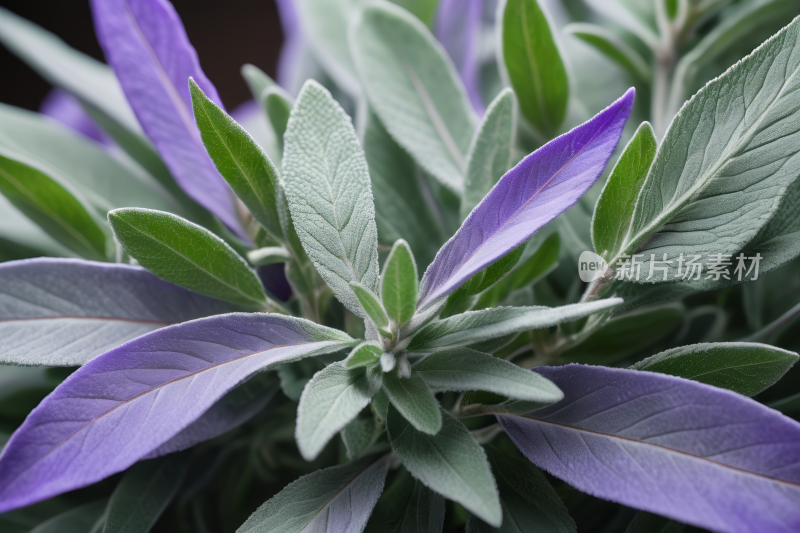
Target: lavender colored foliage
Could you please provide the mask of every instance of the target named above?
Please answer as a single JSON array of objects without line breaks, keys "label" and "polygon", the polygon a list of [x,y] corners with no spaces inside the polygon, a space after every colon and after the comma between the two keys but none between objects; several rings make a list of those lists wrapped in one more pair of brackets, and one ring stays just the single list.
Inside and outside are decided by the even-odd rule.
[{"label": "lavender colored foliage", "polygon": [[455,64],[468,93],[471,103],[478,114],[482,115],[486,109],[480,92],[479,69],[479,41],[483,8],[483,0],[441,0],[435,24],[436,36],[442,44]]},{"label": "lavender colored foliage", "polygon": [[62,124],[87,137],[103,144],[110,144],[110,139],[96,124],[83,109],[77,99],[73,96],[59,88],[53,88],[42,102],[39,111]]},{"label": "lavender colored foliage", "polygon": [[573,364],[560,367],[540,367],[535,370],[555,383],[566,394],[563,401],[524,416],[498,416],[504,430],[531,462],[584,492],[716,531],[745,532],[761,531],[780,532],[799,531],[800,514],[800,424],[742,395],[685,379],[648,372]]},{"label": "lavender colored foliage", "polygon": [[127,468],[159,447],[201,416],[223,395],[255,373],[279,364],[311,355],[336,351],[352,341],[346,334],[304,320],[273,315],[233,313],[189,322],[165,328],[137,338],[94,359],[75,372],[37,407],[10,439],[0,456],[0,513],[36,502],[95,482]]},{"label": "lavender colored foliage", "polygon": [[188,79],[192,77],[206,95],[220,106],[221,101],[215,88],[202,71],[195,51],[188,39],[181,21],[171,4],[165,0],[92,0],[91,4],[97,36],[109,63],[113,67],[129,103],[142,126],[180,186],[189,196],[218,217],[229,227],[241,236],[245,235],[237,217],[233,193],[215,168],[205,149],[193,118]]},{"label": "lavender colored foliage", "polygon": [[277,83],[288,90],[291,90],[294,76],[293,72],[296,68],[296,62],[300,60],[303,47],[303,40],[302,29],[298,17],[297,10],[294,4],[294,0],[276,0],[276,5],[280,16],[281,26],[284,36],[284,40],[278,61],[277,70]]},{"label": "lavender colored foliage", "polygon": [[545,225],[574,204],[600,176],[617,145],[633,104],[635,90],[629,89],[624,95],[587,122],[560,136],[526,157],[505,175],[470,214],[457,232],[440,250],[423,277],[417,309],[422,310],[453,292],[473,275],[521,244]]}]

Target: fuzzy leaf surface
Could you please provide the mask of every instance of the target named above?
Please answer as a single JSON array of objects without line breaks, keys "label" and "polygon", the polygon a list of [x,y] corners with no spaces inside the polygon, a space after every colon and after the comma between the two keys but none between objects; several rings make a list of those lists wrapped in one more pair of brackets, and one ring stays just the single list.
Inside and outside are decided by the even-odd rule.
[{"label": "fuzzy leaf surface", "polygon": [[442,530],[445,516],[445,501],[443,497],[413,478],[406,469],[401,469],[391,485],[384,493],[378,502],[365,530],[365,533],[404,533],[437,532]]},{"label": "fuzzy leaf surface", "polygon": [[398,240],[393,246],[386,260],[383,273],[381,277],[381,300],[389,317],[398,325],[402,325],[412,318],[415,310],[418,293],[418,278],[415,260],[408,244],[402,240]]},{"label": "fuzzy leaf surface", "polygon": [[383,384],[383,390],[396,410],[417,430],[425,434],[434,435],[442,428],[441,408],[424,380],[420,376],[413,372],[409,378],[399,378],[396,372],[388,372],[384,375]]}]

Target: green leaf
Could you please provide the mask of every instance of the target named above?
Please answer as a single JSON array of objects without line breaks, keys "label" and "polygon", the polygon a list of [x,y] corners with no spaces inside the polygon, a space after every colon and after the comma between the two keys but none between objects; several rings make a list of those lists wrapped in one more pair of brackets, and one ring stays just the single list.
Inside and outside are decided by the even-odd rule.
[{"label": "green leaf", "polygon": [[[525,287],[534,283],[553,270],[557,265],[560,248],[560,237],[558,232],[555,232],[547,237],[529,258],[523,258],[521,263],[512,272],[510,276],[513,290],[519,289]],[[526,255],[528,251],[526,248]]]},{"label": "green leaf", "polygon": [[649,65],[642,56],[615,33],[601,26],[587,23],[570,23],[562,29],[566,32],[572,34],[586,43],[602,54],[622,67],[637,81],[649,83],[651,77]]},{"label": "green leaf", "polygon": [[307,461],[312,461],[318,456],[328,442],[366,407],[381,387],[381,369],[376,367],[368,369],[358,368],[349,370],[340,362],[336,362],[317,373],[306,386],[301,397],[297,412],[296,441],[301,454]]},{"label": "green leaf", "polygon": [[389,399],[387,395],[382,388],[376,395],[373,400],[371,404],[371,408],[375,416],[384,421],[387,419],[387,412],[389,403]]},{"label": "green leaf", "polygon": [[17,209],[4,195],[0,194],[0,241],[6,254],[13,255],[21,252],[23,256],[30,252],[29,257],[40,256],[63,257],[75,254],[52,238],[36,224]]},{"label": "green leaf", "polygon": [[384,374],[383,389],[386,393],[392,406],[420,432],[430,435],[436,435],[442,427],[442,420],[440,407],[424,380],[413,371],[409,378],[400,378],[397,372],[388,372]]},{"label": "green leaf", "polygon": [[145,461],[136,464],[125,473],[113,493],[107,507],[105,526],[102,533],[135,533],[149,531],[174,497],[182,482],[186,467],[186,458],[181,455],[171,455],[168,457]]},{"label": "green leaf", "polygon": [[683,322],[686,311],[681,303],[672,303],[653,308],[644,308],[610,320],[604,327],[587,338],[584,342],[562,354],[563,361],[597,365],[610,365],[634,354],[664,339],[671,333],[675,332]]},{"label": "green leaf", "polygon": [[463,198],[460,207],[460,216],[463,221],[499,180],[511,167],[511,153],[516,125],[516,104],[514,94],[510,89],[503,89],[488,106],[482,122],[472,142],[467,156]]},{"label": "green leaf", "polygon": [[503,307],[465,313],[431,323],[420,330],[413,338],[408,347],[408,352],[425,352],[450,347],[466,346],[478,342],[528,330],[547,328],[564,322],[576,320],[621,304],[622,300],[616,297],[587,303],[581,303],[552,308],[538,306],[532,307]]},{"label": "green leaf", "polygon": [[268,88],[262,94],[259,99],[275,134],[278,148],[283,151],[283,136],[286,130],[293,103],[291,96],[278,86],[276,85]]},{"label": "green leaf", "polygon": [[257,220],[274,238],[282,242],[283,236],[277,211],[275,188],[280,173],[255,140],[233,119],[205,95],[191,77],[189,83],[195,119],[204,145],[216,168]]},{"label": "green leaf", "polygon": [[643,185],[656,153],[657,143],[653,130],[648,122],[643,122],[636,131],[617,161],[596,203],[592,223],[592,238],[595,251],[608,259],[614,257],[620,252],[622,244],[630,228],[637,197]]},{"label": "green leaf", "polygon": [[392,2],[404,8],[413,14],[429,27],[433,24],[438,5],[440,0],[392,0]]},{"label": "green leaf", "polygon": [[518,97],[522,113],[540,134],[548,139],[554,137],[566,115],[570,92],[570,85],[565,65],[555,38],[555,32],[552,25],[538,0],[507,0],[501,11],[502,31],[500,37],[502,60],[510,83]]},{"label": "green leaf", "polygon": [[295,4],[298,16],[301,22],[304,37],[308,40],[309,47],[324,70],[339,87],[351,95],[356,96],[360,94],[360,90],[353,63],[348,46],[346,32],[348,21],[352,18],[361,2],[357,0],[298,0]]},{"label": "green leaf", "polygon": [[443,419],[441,431],[434,436],[417,431],[392,404],[388,410],[388,432],[392,448],[412,475],[426,486],[444,496],[459,503],[472,513],[493,526],[499,527],[502,520],[502,512],[496,486],[484,451],[464,425],[445,411],[440,412]]},{"label": "green leaf", "polygon": [[12,154],[22,155],[54,171],[70,185],[76,188],[88,202],[104,215],[109,210],[120,207],[143,207],[178,212],[179,206],[153,177],[125,158],[114,157],[96,143],[80,135],[44,115],[0,104],[0,146]]},{"label": "green leaf", "polygon": [[0,151],[0,191],[12,204],[51,236],[65,246],[88,259],[103,261],[107,259],[108,233],[95,211],[81,195],[53,172],[46,170],[25,157]]},{"label": "green leaf", "polygon": [[280,380],[280,387],[284,394],[292,401],[298,402],[306,385],[319,369],[320,363],[314,359],[307,358],[279,365],[276,370],[277,375]]},{"label": "green leaf", "polygon": [[670,519],[643,511],[638,511],[626,529],[624,533],[683,533],[685,525]]},{"label": "green leaf", "polygon": [[563,400],[563,394],[557,386],[542,376],[507,361],[467,348],[456,348],[433,353],[413,368],[413,374],[421,376],[433,391],[462,391],[477,390],[501,394],[510,398],[534,402],[546,405]]},{"label": "green leaf", "polygon": [[465,90],[451,61],[425,25],[408,12],[389,3],[368,5],[351,22],[349,32],[350,50],[369,103],[393,138],[430,174],[446,187],[460,195],[463,187],[467,153],[477,122]]},{"label": "green leaf", "polygon": [[366,366],[370,366],[379,362],[381,356],[384,352],[383,348],[378,343],[371,341],[365,341],[354,348],[343,362],[344,368],[352,369]]},{"label": "green leaf", "polygon": [[414,257],[408,244],[401,239],[395,242],[385,262],[383,274],[381,278],[381,299],[389,317],[396,325],[401,326],[410,320],[414,315],[418,294],[418,274]]},{"label": "green leaf", "polygon": [[697,381],[752,397],[767,389],[775,383],[794,365],[798,358],[796,353],[764,344],[740,342],[698,344],[670,349],[631,365],[632,369],[663,373]]},{"label": "green leaf", "polygon": [[631,0],[585,0],[588,5],[614,23],[622,27],[642,40],[650,49],[655,50],[659,48],[660,42],[657,32],[655,16],[655,2]]},{"label": "green leaf", "polygon": [[293,109],[285,136],[285,148],[283,166],[283,182],[294,226],[305,250],[317,270],[336,296],[351,312],[363,318],[365,314],[349,285],[350,281],[357,281],[375,293],[378,289],[377,231],[375,226],[371,187],[366,161],[349,118],[325,88],[313,81],[306,81]]},{"label": "green leaf", "polygon": [[[800,48],[800,18],[796,20],[722,75],[705,86],[680,110],[660,147],[637,200],[630,231],[621,248],[626,254],[643,253],[642,277],[650,272],[652,255],[660,262],[664,253],[673,263],[667,266],[669,282],[677,275],[677,255],[701,255],[706,264],[715,254],[733,254],[742,249],[768,221],[778,208],[782,196],[800,172],[800,145],[792,140],[795,133],[800,130],[800,116],[794,88],[800,74],[800,64],[795,58]],[[662,282],[662,276],[656,274],[655,279]]]},{"label": "green leaf", "polygon": [[130,208],[111,211],[108,217],[115,235],[125,251],[143,266],[161,278],[196,292],[253,308],[262,308],[272,304],[266,296],[258,276],[228,244],[207,230],[175,215],[151,210]]},{"label": "green leaf", "polygon": [[359,283],[355,282],[351,282],[350,287],[358,299],[362,307],[366,313],[378,328],[384,329],[388,327],[389,323],[389,319],[379,297],[374,293]]},{"label": "green leaf", "polygon": [[368,523],[364,533],[420,533],[441,532],[445,517],[445,501],[443,497],[413,478],[402,466],[395,479],[379,500]]},{"label": "green leaf", "polygon": [[354,419],[341,430],[340,435],[345,446],[347,459],[358,459],[371,443],[376,434],[376,422],[373,417],[365,418],[357,418]]},{"label": "green leaf", "polygon": [[392,246],[399,239],[405,239],[414,253],[418,268],[423,269],[432,261],[445,239],[442,228],[423,192],[423,184],[424,178],[411,157],[390,136],[378,118],[372,111],[368,110],[366,114],[363,137],[363,142],[373,187],[379,243],[387,247]]},{"label": "green leaf", "polygon": [[257,66],[247,63],[241,66],[240,72],[242,76],[247,84],[252,96],[255,100],[259,100],[265,90],[276,85],[276,82],[267,74]]},{"label": "green leaf", "polygon": [[299,533],[303,531],[327,531],[330,525],[332,529],[359,531],[363,529],[382,491],[389,464],[388,455],[375,462],[368,458],[316,471],[301,477],[288,485],[280,492],[257,509],[244,524],[237,529],[237,533]]},{"label": "green leaf", "polygon": [[266,247],[250,251],[247,254],[247,258],[250,263],[256,266],[260,266],[278,263],[284,263],[290,261],[292,258],[289,252],[284,247]]},{"label": "green leaf", "polygon": [[486,449],[500,494],[500,501],[503,511],[503,522],[501,528],[493,528],[474,516],[470,516],[466,528],[467,533],[573,533],[577,531],[577,527],[561,499],[542,472],[516,450],[507,446],[502,449],[490,444]]},{"label": "green leaf", "polygon": [[106,505],[106,499],[79,506],[49,519],[30,530],[30,533],[87,533],[103,515]]}]

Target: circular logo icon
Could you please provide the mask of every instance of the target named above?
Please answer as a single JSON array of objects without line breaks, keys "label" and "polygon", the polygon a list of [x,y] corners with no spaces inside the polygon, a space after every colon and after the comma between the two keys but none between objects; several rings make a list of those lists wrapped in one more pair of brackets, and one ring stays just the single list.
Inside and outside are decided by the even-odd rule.
[{"label": "circular logo icon", "polygon": [[579,258],[579,275],[581,280],[588,283],[594,281],[602,275],[607,265],[606,261],[601,256],[590,251],[583,251]]}]

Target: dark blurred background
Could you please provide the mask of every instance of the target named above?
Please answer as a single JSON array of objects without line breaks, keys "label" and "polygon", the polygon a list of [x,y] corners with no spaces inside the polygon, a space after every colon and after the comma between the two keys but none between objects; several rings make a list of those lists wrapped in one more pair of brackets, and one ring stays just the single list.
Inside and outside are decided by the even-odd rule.
[{"label": "dark blurred background", "polygon": [[[203,70],[216,86],[226,107],[231,110],[251,97],[239,73],[242,63],[252,63],[274,77],[278,54],[283,37],[274,0],[171,0],[183,21],[190,40],[198,52]],[[104,61],[102,52],[95,38],[88,0],[0,0],[0,5],[56,34],[71,46],[91,56]],[[36,110],[51,86],[22,62],[0,45],[0,102]]]}]

